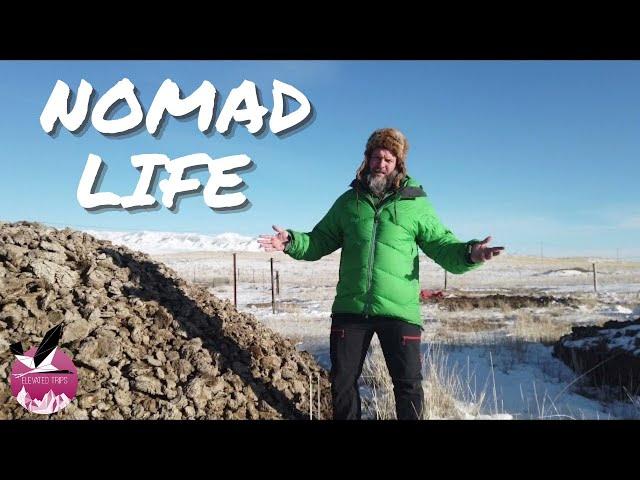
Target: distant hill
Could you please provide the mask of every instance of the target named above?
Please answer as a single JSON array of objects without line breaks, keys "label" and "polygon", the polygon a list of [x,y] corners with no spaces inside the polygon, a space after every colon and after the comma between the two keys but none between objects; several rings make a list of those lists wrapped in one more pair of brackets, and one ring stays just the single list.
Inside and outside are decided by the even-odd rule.
[{"label": "distant hill", "polygon": [[124,246],[134,250],[138,250],[149,254],[200,251],[260,251],[259,245],[256,238],[241,235],[234,233],[225,233],[217,235],[207,235],[192,233],[158,232],[153,231],[127,232],[84,230],[84,231],[101,240],[109,240],[115,244]]}]

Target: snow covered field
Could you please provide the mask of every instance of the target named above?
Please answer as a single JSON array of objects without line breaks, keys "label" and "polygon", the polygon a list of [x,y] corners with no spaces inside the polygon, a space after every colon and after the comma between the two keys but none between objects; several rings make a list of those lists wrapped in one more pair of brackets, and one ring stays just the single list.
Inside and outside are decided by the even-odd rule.
[{"label": "snow covered field", "polygon": [[[447,295],[461,297],[472,297],[496,294],[536,297],[549,296],[570,299],[573,305],[553,303],[545,307],[514,308],[506,303],[496,308],[466,308],[450,311],[435,303],[422,305],[425,383],[437,370],[454,401],[446,410],[435,410],[431,418],[596,419],[640,418],[640,400],[632,395],[626,399],[615,399],[600,389],[587,386],[575,373],[551,355],[551,343],[577,325],[600,325],[609,319],[626,320],[640,316],[640,263],[590,258],[541,258],[510,255],[506,253],[474,271],[463,275],[447,275]],[[128,235],[91,232],[97,236],[145,251],[174,269],[186,279],[208,287],[212,294],[233,301],[233,252],[237,252],[238,308],[253,315],[269,327],[293,339],[301,349],[311,352],[324,367],[330,368],[328,339],[331,309],[339,267],[339,251],[316,262],[295,261],[281,253],[273,255],[257,251],[255,240],[234,234],[212,237],[183,234]],[[421,287],[436,290],[444,289],[445,271],[423,255],[420,259]],[[388,418],[372,406],[372,389],[363,382],[362,390],[367,418]],[[271,310],[270,257],[274,259],[274,275],[278,272],[280,292],[276,297],[276,313]],[[593,262],[597,272],[597,293],[593,283]],[[374,338],[371,353],[373,359],[377,343]]]}]

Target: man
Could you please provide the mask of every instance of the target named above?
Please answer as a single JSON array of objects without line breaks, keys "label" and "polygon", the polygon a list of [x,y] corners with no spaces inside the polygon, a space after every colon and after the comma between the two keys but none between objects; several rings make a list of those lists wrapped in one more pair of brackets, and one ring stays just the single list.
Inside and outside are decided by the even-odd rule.
[{"label": "man", "polygon": [[332,310],[330,342],[332,396],[334,419],[361,419],[361,409],[358,382],[369,345],[374,333],[378,335],[393,384],[398,419],[420,419],[422,414],[423,398],[420,350],[421,327],[418,248],[449,272],[460,274],[476,268],[502,251],[504,247],[489,247],[490,236],[481,241],[460,242],[440,221],[421,186],[408,175],[406,165],[408,143],[404,135],[396,129],[384,128],[373,132],[367,142],[363,161],[349,190],[339,197],[328,212],[310,233],[304,233],[273,226],[278,235],[261,235],[258,241],[266,251],[283,251],[294,259],[314,261],[342,247],[338,284]]}]

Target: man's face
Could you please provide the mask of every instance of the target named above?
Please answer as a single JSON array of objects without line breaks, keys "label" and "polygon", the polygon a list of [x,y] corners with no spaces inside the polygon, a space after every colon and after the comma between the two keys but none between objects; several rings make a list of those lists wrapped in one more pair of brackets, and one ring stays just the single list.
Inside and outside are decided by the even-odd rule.
[{"label": "man's face", "polygon": [[370,175],[375,178],[378,177],[386,177],[394,171],[396,167],[396,157],[391,151],[383,148],[378,148],[373,150],[369,158],[369,163]]}]

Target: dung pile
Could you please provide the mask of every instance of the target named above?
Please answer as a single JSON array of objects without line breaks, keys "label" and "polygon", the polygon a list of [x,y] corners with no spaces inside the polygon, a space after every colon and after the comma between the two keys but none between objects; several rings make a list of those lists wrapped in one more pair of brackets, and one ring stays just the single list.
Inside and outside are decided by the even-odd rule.
[{"label": "dung pile", "polygon": [[313,417],[318,417],[318,378],[320,382],[320,418],[331,418],[330,389],[327,372],[306,352],[298,352],[290,341],[265,328],[251,315],[238,312],[229,301],[216,298],[202,288],[185,282],[171,269],[148,256],[71,229],[57,230],[35,223],[0,223],[0,418],[48,418],[44,415],[29,413],[12,398],[9,383],[13,356],[8,347],[17,341],[28,347],[38,345],[46,331],[62,322],[64,328],[59,347],[69,355],[78,369],[78,392],[71,404],[50,418],[98,419],[301,419],[310,417],[310,377],[313,382]]},{"label": "dung pile", "polygon": [[434,296],[421,295],[421,301],[424,303],[436,303],[443,309],[451,311],[478,309],[502,308],[507,307],[513,309],[546,307],[559,304],[571,307],[578,307],[576,299],[569,298],[546,296],[534,296],[512,295],[492,294],[481,296],[448,296],[432,295]]},{"label": "dung pile", "polygon": [[561,337],[554,346],[553,354],[577,372],[582,373],[589,377],[594,385],[598,386],[607,385],[615,387],[623,387],[629,392],[635,394],[639,391],[640,383],[640,318],[628,321],[609,321],[600,327],[596,326],[572,327],[572,333]]}]

